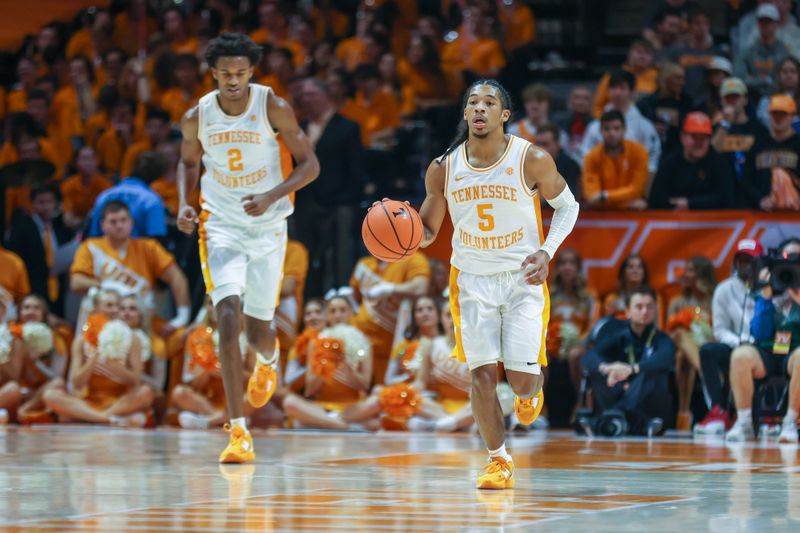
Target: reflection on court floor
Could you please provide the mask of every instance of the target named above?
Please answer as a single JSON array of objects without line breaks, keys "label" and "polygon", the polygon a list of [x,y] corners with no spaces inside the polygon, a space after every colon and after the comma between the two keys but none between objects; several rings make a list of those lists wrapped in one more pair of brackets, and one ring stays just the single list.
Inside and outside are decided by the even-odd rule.
[{"label": "reflection on court floor", "polygon": [[517,467],[517,486],[513,491],[483,492],[473,489],[474,475],[486,460],[477,438],[465,435],[364,434],[279,431],[256,434],[256,464],[220,466],[213,461],[228,437],[220,432],[110,430],[103,428],[61,426],[0,430],[0,531],[501,531],[797,531],[800,526],[800,470],[797,447],[762,442],[727,448],[722,441],[693,442],[687,437],[656,440],[584,440],[565,433],[536,433],[511,439],[510,445]]}]

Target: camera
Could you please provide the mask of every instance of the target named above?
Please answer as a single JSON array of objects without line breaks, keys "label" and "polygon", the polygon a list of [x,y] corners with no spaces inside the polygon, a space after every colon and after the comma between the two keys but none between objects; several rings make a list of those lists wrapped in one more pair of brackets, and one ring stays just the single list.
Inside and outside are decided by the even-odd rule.
[{"label": "camera", "polygon": [[[767,267],[770,273],[769,284],[775,296],[783,293],[788,289],[800,289],[800,255],[796,254],[790,255],[783,255],[779,249],[771,250],[768,255],[760,258],[758,272]],[[764,286],[767,284],[762,282],[760,285]]]}]

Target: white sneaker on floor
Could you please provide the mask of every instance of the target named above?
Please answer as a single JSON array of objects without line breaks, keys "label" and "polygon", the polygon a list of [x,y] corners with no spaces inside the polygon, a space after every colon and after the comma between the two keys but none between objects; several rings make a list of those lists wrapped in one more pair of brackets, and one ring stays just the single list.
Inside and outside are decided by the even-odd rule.
[{"label": "white sneaker on floor", "polygon": [[112,423],[114,426],[128,428],[140,428],[144,427],[147,421],[147,416],[143,413],[135,413],[127,416],[117,417],[112,417]]},{"label": "white sneaker on floor", "polygon": [[208,429],[209,425],[209,418],[205,416],[196,414],[189,411],[183,411],[179,413],[178,419],[180,427],[187,429]]},{"label": "white sneaker on floor", "polygon": [[8,410],[4,408],[0,408],[0,425],[4,425],[8,423],[10,416]]},{"label": "white sneaker on floor", "polygon": [[755,436],[751,422],[741,423],[737,421],[731,429],[725,436],[725,440],[733,442],[738,442],[754,440]]},{"label": "white sneaker on floor", "polygon": [[782,426],[781,431],[778,438],[778,443],[798,443],[798,428],[796,422],[785,422]]}]

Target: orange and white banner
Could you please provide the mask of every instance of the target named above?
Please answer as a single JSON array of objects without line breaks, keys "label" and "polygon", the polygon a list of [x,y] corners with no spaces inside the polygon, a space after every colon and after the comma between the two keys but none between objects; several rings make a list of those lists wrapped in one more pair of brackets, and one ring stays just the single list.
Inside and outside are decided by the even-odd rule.
[{"label": "orange and white banner", "polygon": [[[602,212],[582,211],[575,229],[562,246],[576,248],[584,260],[584,270],[591,286],[597,294],[604,294],[616,288],[619,268],[626,255],[641,254],[648,266],[651,285],[659,291],[677,280],[688,258],[699,255],[709,258],[716,268],[718,281],[728,278],[737,241],[744,238],[758,238],[767,250],[789,237],[800,237],[800,218],[795,214],[774,214],[746,211],[715,211],[693,212],[654,211],[640,212]],[[445,262],[449,262],[452,227],[447,219],[435,244],[425,252]]]}]

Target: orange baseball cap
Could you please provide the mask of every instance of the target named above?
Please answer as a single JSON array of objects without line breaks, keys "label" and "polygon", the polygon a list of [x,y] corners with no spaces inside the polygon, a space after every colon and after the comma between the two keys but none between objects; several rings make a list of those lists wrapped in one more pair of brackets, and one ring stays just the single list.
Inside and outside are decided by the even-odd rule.
[{"label": "orange baseball cap", "polygon": [[775,111],[785,112],[791,114],[795,114],[797,111],[796,101],[790,96],[785,94],[777,94],[770,97],[769,110],[770,112]]},{"label": "orange baseball cap", "polygon": [[712,126],[710,118],[703,112],[696,111],[688,114],[685,119],[683,125],[683,130],[685,133],[696,134],[701,134],[712,135]]}]

